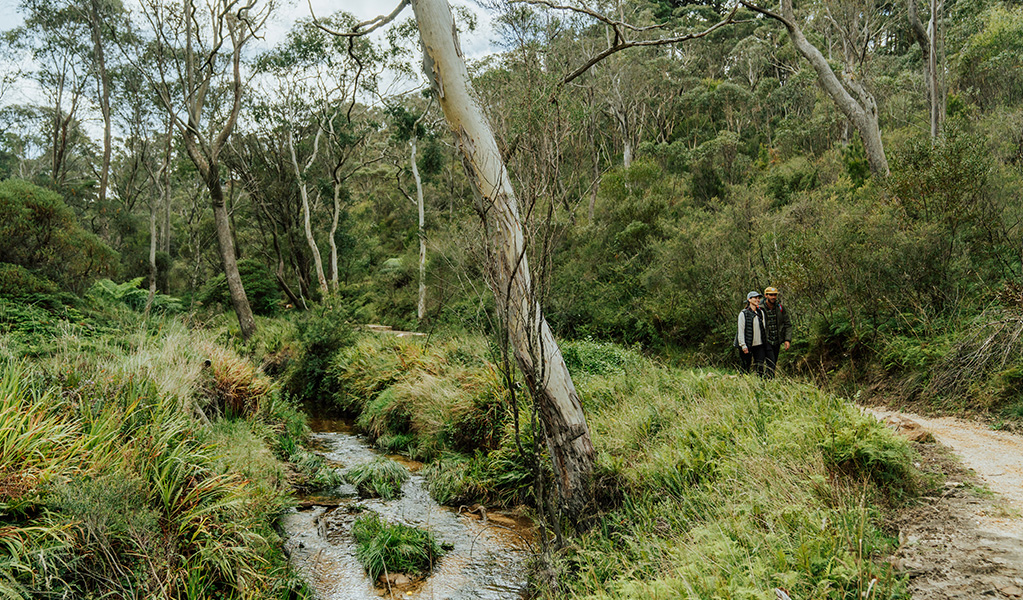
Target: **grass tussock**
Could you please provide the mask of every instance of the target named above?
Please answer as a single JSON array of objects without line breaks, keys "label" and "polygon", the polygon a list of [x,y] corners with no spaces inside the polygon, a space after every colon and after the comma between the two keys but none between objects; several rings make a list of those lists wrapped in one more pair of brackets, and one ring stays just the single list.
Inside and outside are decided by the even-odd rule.
[{"label": "grass tussock", "polygon": [[373,497],[380,497],[387,500],[397,498],[401,493],[402,484],[410,478],[410,472],[406,467],[392,460],[383,457],[379,457],[373,461],[347,469],[344,474],[345,479],[357,488],[361,495]]},{"label": "grass tussock", "polygon": [[[493,450],[501,445],[510,416],[510,397],[496,367],[478,354],[472,354],[457,340],[440,341],[428,348],[421,341],[398,338],[367,336],[336,355],[331,371],[337,391],[335,398],[339,407],[357,413],[357,425],[373,439],[400,446],[412,457],[429,461],[448,449],[472,454],[476,449]],[[487,347],[477,344],[475,352],[485,352]]]},{"label": "grass tussock", "polygon": [[417,576],[427,575],[442,553],[442,549],[431,532],[399,523],[388,523],[374,513],[360,517],[353,523],[352,534],[356,541],[356,555],[371,579],[375,580],[383,574],[394,573],[402,573]]},{"label": "grass tussock", "polygon": [[201,349],[206,356],[207,366],[202,379],[202,391],[206,401],[205,410],[228,416],[244,416],[259,412],[261,402],[268,398],[273,387],[272,381],[251,363],[228,349],[212,344],[207,344]]}]

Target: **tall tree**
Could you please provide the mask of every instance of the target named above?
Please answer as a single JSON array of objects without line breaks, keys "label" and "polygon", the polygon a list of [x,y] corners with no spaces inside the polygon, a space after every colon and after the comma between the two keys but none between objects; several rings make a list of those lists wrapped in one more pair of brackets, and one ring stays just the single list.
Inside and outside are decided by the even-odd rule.
[{"label": "tall tree", "polygon": [[826,11],[818,15],[837,26],[841,25],[840,40],[844,62],[841,77],[837,75],[822,52],[808,40],[794,12],[792,0],[781,0],[779,13],[760,7],[745,0],[741,0],[741,4],[749,9],[780,22],[787,30],[793,44],[801,55],[811,64],[821,85],[841,111],[857,130],[863,142],[871,172],[882,177],[888,176],[890,171],[881,136],[877,103],[863,80],[863,73],[856,68],[862,61],[874,39],[875,32],[870,9],[859,10],[854,7],[848,11],[852,16],[847,22],[841,23]]},{"label": "tall tree", "polygon": [[98,192],[98,204],[104,207],[108,187],[112,149],[112,119],[110,102],[112,83],[108,68],[106,51],[109,39],[113,34],[115,19],[119,19],[119,2],[115,3],[102,0],[88,0],[83,10],[90,29],[92,44],[93,66],[98,86],[98,99],[104,127],[103,142],[103,151]]},{"label": "tall tree", "polygon": [[247,340],[256,330],[253,314],[240,277],[231,219],[224,192],[221,168],[221,154],[237,123],[246,82],[242,72],[242,50],[259,33],[275,6],[273,2],[261,3],[257,0],[209,0],[201,7],[193,0],[183,0],[179,10],[160,0],[146,0],[143,4],[143,13],[153,32],[159,78],[153,82],[159,96],[183,139],[185,150],[199,172],[209,192],[216,226],[219,251],[232,305],[238,319],[242,337]]},{"label": "tall tree", "polygon": [[942,73],[939,69],[940,55],[943,51],[940,17],[943,7],[943,0],[928,0],[930,17],[926,28],[920,20],[917,0],[907,0],[907,12],[909,23],[915,39],[921,50],[928,97],[931,137],[937,138],[945,118],[946,100],[946,90]]},{"label": "tall tree", "polygon": [[16,31],[19,46],[30,50],[36,67],[32,75],[38,84],[48,104],[46,108],[50,179],[59,190],[72,182],[72,173],[80,170],[71,168],[72,152],[79,141],[77,131],[80,126],[81,112],[87,100],[85,91],[88,84],[91,66],[88,60],[89,46],[82,41],[89,39],[88,26],[77,11],[66,5],[50,0],[26,0],[22,5],[26,18],[24,25]]},{"label": "tall tree", "polygon": [[481,107],[474,96],[463,56],[459,47],[454,20],[447,0],[412,0],[424,53],[424,69],[434,85],[440,105],[456,138],[466,172],[477,196],[477,209],[484,223],[489,243],[491,285],[519,367],[525,378],[543,421],[549,451],[554,464],[561,505],[565,515],[574,522],[583,522],[593,500],[591,483],[594,451],[579,397],[562,355],[534,294],[516,195],[493,133]]}]

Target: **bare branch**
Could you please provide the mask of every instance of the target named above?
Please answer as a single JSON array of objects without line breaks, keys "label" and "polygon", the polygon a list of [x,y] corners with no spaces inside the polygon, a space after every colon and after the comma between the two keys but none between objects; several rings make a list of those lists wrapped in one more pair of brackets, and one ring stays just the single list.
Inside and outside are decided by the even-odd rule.
[{"label": "bare branch", "polygon": [[510,4],[528,4],[545,6],[552,9],[573,11],[585,14],[606,24],[616,29],[620,28],[627,29],[631,31],[642,32],[659,29],[663,29],[665,25],[657,25],[642,27],[638,27],[623,21],[616,21],[611,19],[604,15],[583,7],[579,7],[568,5],[556,4],[548,0],[510,0]]},{"label": "bare branch", "polygon": [[597,19],[611,26],[615,32],[615,41],[604,50],[593,56],[582,65],[563,79],[562,84],[568,83],[585,73],[594,65],[611,55],[626,49],[634,47],[662,46],[676,44],[707,36],[717,29],[736,22],[735,17],[739,5],[735,6],[725,18],[703,31],[679,36],[646,40],[627,40],[622,29],[639,32],[658,28],[661,26],[638,28],[619,21],[614,21],[587,9],[562,5],[556,5],[546,0],[511,0],[518,3],[538,4],[561,10],[569,10],[582,13]]},{"label": "bare branch", "polygon": [[[381,15],[367,21],[359,23],[352,27],[351,32],[343,32],[334,30],[322,24],[315,14],[312,4],[312,0],[308,0],[309,9],[312,16],[313,22],[318,28],[332,35],[340,37],[358,37],[366,35],[393,21],[409,3],[409,0],[402,0],[396,8],[389,14],[385,16]],[[368,26],[368,29],[362,30],[362,28]]]}]

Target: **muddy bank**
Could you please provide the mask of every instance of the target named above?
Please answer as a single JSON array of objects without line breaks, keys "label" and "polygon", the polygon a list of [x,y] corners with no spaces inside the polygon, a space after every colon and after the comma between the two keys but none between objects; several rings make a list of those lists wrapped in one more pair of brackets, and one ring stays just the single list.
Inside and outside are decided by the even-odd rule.
[{"label": "muddy bank", "polygon": [[[489,514],[482,510],[456,510],[438,505],[426,492],[424,479],[415,472],[419,465],[404,461],[414,475],[403,485],[401,497],[395,500],[360,499],[354,487],[346,485],[329,493],[300,499],[300,508],[285,515],[281,522],[287,537],[285,546],[292,562],[303,575],[318,598],[324,600],[357,600],[387,597],[463,600],[519,600],[526,593],[526,563],[530,554],[531,523],[526,519],[507,514]],[[431,531],[445,548],[449,548],[425,580],[414,581],[402,574],[392,574],[386,582],[371,582],[355,556],[355,543],[350,532],[353,521],[369,510],[392,522],[399,522]],[[341,470],[371,461],[379,455],[344,423],[333,421],[312,422],[317,452]]]}]

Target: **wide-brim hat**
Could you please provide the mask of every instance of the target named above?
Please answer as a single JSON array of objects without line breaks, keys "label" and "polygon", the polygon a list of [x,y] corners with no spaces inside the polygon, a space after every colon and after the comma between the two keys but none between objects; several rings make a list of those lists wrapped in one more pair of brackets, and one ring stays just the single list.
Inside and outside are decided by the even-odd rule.
[{"label": "wide-brim hat", "polygon": [[762,296],[759,292],[755,291],[752,291],[747,294],[747,300],[749,300],[756,297],[760,297]]}]

